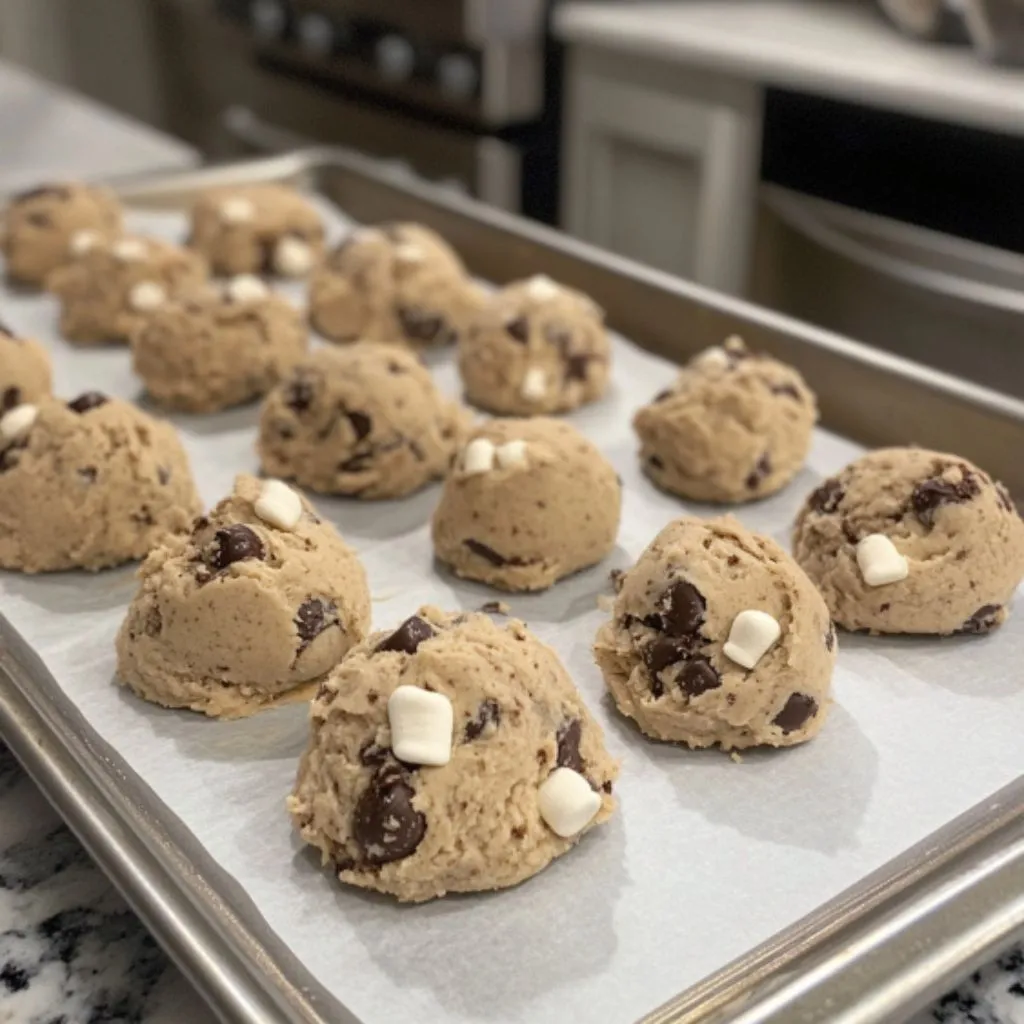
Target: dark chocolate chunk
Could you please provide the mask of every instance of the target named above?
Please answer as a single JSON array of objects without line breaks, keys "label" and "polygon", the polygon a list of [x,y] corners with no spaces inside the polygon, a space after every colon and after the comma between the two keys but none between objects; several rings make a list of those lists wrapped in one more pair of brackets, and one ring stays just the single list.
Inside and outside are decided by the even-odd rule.
[{"label": "dark chocolate chunk", "polygon": [[414,808],[412,802],[414,794],[407,772],[399,765],[384,765],[377,770],[355,806],[352,823],[353,836],[368,863],[376,865],[397,861],[411,855],[421,842],[426,831],[426,817]]},{"label": "dark chocolate chunk", "polygon": [[625,571],[620,569],[612,569],[609,573],[609,577],[613,590],[617,595],[621,590],[624,582]]},{"label": "dark chocolate chunk", "polygon": [[362,440],[371,433],[372,425],[372,421],[370,417],[363,412],[346,410],[345,413],[352,427],[356,437],[357,442]]},{"label": "dark chocolate chunk", "polygon": [[369,741],[361,748],[359,756],[360,761],[363,765],[376,767],[384,764],[387,760],[390,753],[389,749],[379,745],[373,741]]},{"label": "dark chocolate chunk", "polygon": [[514,563],[484,543],[472,539],[468,539],[463,542],[467,548],[480,557],[497,567],[502,567]]},{"label": "dark chocolate chunk", "polygon": [[680,686],[684,693],[691,697],[698,696],[703,693],[721,686],[721,680],[718,673],[706,658],[700,655],[693,655],[685,661],[679,678]]},{"label": "dark chocolate chunk", "polygon": [[471,742],[479,738],[492,724],[496,728],[500,725],[501,717],[501,708],[496,700],[489,698],[482,701],[477,710],[476,716],[465,725],[464,736],[466,742]]},{"label": "dark chocolate chunk", "polygon": [[144,632],[151,637],[156,637],[161,633],[163,623],[161,609],[156,605],[152,605],[147,611],[144,623]]},{"label": "dark chocolate chunk", "polygon": [[773,394],[782,395],[797,401],[802,401],[802,397],[796,386],[791,383],[784,383],[770,385],[770,389]]},{"label": "dark chocolate chunk", "polygon": [[265,551],[262,541],[251,528],[243,524],[235,524],[217,530],[213,539],[213,545],[207,556],[207,564],[216,571],[222,571],[232,564],[240,561],[252,559],[261,560],[265,559]]},{"label": "dark chocolate chunk", "polygon": [[956,634],[967,635],[981,635],[992,631],[998,624],[998,616],[1001,610],[1001,605],[985,605],[978,609],[961,627],[956,630]]},{"label": "dark chocolate chunk", "polygon": [[845,490],[836,478],[828,478],[811,494],[808,503],[812,509],[821,513],[830,514],[835,512],[845,495]]},{"label": "dark chocolate chunk", "polygon": [[519,316],[505,324],[505,329],[509,336],[519,343],[526,344],[529,338],[529,322],[525,316]]},{"label": "dark chocolate chunk", "polygon": [[312,381],[305,377],[297,376],[286,385],[284,392],[284,403],[297,414],[303,412],[309,408],[314,398],[314,389]]},{"label": "dark chocolate chunk", "polygon": [[14,408],[21,404],[21,389],[15,386],[12,386],[5,389],[0,397],[0,412],[4,412]]},{"label": "dark chocolate chunk", "polygon": [[670,636],[689,636],[697,633],[703,623],[706,604],[704,597],[693,585],[684,580],[679,580],[663,595],[659,603],[663,631]]},{"label": "dark chocolate chunk", "polygon": [[768,452],[764,452],[760,457],[752,470],[747,477],[745,483],[747,488],[752,490],[757,488],[760,484],[772,471],[771,461]]},{"label": "dark chocolate chunk", "polygon": [[508,606],[501,601],[493,600],[484,603],[480,608],[481,613],[507,615],[509,611]]},{"label": "dark chocolate chunk", "polygon": [[976,474],[966,467],[961,467],[962,479],[956,483],[939,477],[931,478],[920,482],[913,490],[910,501],[911,508],[921,523],[930,528],[934,526],[936,513],[943,505],[964,503],[969,501],[980,493],[980,486]]},{"label": "dark chocolate chunk", "polygon": [[830,623],[828,630],[825,635],[824,641],[827,650],[830,652],[834,650],[836,642],[836,635],[834,623]]},{"label": "dark chocolate chunk", "polygon": [[558,767],[567,767],[583,775],[584,765],[580,752],[580,745],[582,737],[582,728],[580,719],[572,719],[562,724],[559,728],[556,735],[557,745],[557,754],[556,763]]},{"label": "dark chocolate chunk", "polygon": [[788,699],[783,708],[773,720],[773,724],[777,726],[785,733],[792,732],[800,728],[818,712],[818,704],[812,697],[798,693],[793,693]]},{"label": "dark chocolate chunk", "polygon": [[1002,483],[996,483],[997,501],[1003,509],[1010,513],[1016,513],[1016,506],[1007,488]]},{"label": "dark chocolate chunk", "polygon": [[68,403],[68,408],[80,415],[106,404],[109,400],[107,396],[99,392],[94,391],[90,391],[82,394]]},{"label": "dark chocolate chunk", "polygon": [[435,632],[433,627],[425,620],[417,616],[412,616],[406,620],[388,637],[377,646],[376,652],[394,651],[406,653],[410,655],[415,654],[420,644],[434,636]]},{"label": "dark chocolate chunk", "polygon": [[453,340],[454,332],[450,329],[441,315],[415,307],[396,307],[396,314],[406,337],[412,340],[428,343],[439,342],[446,343]]},{"label": "dark chocolate chunk", "polygon": [[89,485],[93,484],[97,478],[97,469],[93,466],[88,466],[77,469],[77,474],[82,483]]},{"label": "dark chocolate chunk", "polygon": [[664,462],[661,457],[655,454],[647,456],[647,461],[649,465],[657,469],[664,469]]},{"label": "dark chocolate chunk", "polygon": [[357,473],[362,472],[368,469],[373,462],[374,452],[362,452],[354,455],[338,465],[338,471],[346,473]]},{"label": "dark chocolate chunk", "polygon": [[646,645],[643,651],[643,659],[652,676],[656,675],[663,670],[683,660],[689,652],[691,646],[686,638],[663,636],[658,636],[650,643]]},{"label": "dark chocolate chunk", "polygon": [[168,467],[158,466],[157,471],[158,482],[162,485],[167,485],[171,478],[171,471]]},{"label": "dark chocolate chunk", "polygon": [[315,638],[332,626],[340,624],[336,605],[331,600],[315,597],[311,597],[304,601],[298,610],[294,621],[300,641],[297,654],[301,654]]},{"label": "dark chocolate chunk", "polygon": [[592,358],[586,355],[579,354],[567,357],[566,362],[565,379],[568,381],[577,381],[586,382],[588,375],[588,368]]},{"label": "dark chocolate chunk", "polygon": [[5,472],[17,465],[20,457],[20,452],[24,450],[28,444],[28,437],[22,436],[9,444],[0,451],[0,473]]}]

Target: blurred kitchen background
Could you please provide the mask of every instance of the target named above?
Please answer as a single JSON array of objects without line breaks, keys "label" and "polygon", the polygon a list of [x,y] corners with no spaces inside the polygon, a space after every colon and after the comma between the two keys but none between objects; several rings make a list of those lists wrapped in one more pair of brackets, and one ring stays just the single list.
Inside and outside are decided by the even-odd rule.
[{"label": "blurred kitchen background", "polygon": [[397,174],[412,174],[565,228],[578,236],[715,288],[743,296],[974,380],[1024,396],[1024,0],[679,0],[672,2],[551,3],[546,0],[1,0],[0,55],[188,141],[216,160],[316,143],[341,145],[380,158]]}]

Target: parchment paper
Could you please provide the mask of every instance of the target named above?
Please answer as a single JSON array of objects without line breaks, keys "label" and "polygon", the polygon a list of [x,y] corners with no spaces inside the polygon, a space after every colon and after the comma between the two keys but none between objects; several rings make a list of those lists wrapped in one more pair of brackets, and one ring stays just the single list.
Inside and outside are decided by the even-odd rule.
[{"label": "parchment paper", "polygon": [[[247,892],[271,927],[330,991],[365,1023],[528,1021],[537,1024],[632,1021],[803,915],[1024,772],[1024,689],[1021,685],[1024,607],[991,638],[883,639],[841,634],[833,713],[819,738],[801,749],[745,754],[740,764],[717,752],[696,752],[647,741],[609,706],[590,654],[591,639],[606,614],[595,607],[612,567],[627,567],[661,526],[683,512],[713,513],[659,493],[639,475],[629,420],[634,408],[669,381],[672,366],[618,341],[611,397],[569,418],[602,447],[626,482],[619,547],[603,565],[561,583],[544,595],[508,598],[514,612],[557,649],[604,728],[612,754],[622,759],[619,813],[553,866],[516,890],[407,907],[339,885],[294,837],[283,806],[306,735],[306,710],[298,705],[227,724],[149,706],[115,686],[113,639],[134,587],[131,567],[94,576],[63,574],[35,579],[0,573],[0,609],[33,647],[87,719]],[[427,523],[439,492],[437,485],[403,502],[379,503],[318,499],[320,509],[359,551],[372,581],[375,629],[395,624],[425,602],[473,609],[498,595],[434,570]],[[59,339],[52,299],[8,295],[0,313],[15,329],[47,340],[56,359],[56,390],[68,396],[90,387],[140,400],[126,350],[77,351]],[[204,500],[211,504],[229,490],[234,472],[258,468],[253,448],[257,406],[217,415],[173,418],[184,436]],[[807,467],[783,494],[737,511],[744,523],[788,543],[789,525],[806,491],[859,452],[851,444],[820,430]],[[134,226],[176,239],[185,233],[177,216],[138,214]],[[437,376],[447,393],[458,393],[453,357],[448,352],[435,359]]]}]

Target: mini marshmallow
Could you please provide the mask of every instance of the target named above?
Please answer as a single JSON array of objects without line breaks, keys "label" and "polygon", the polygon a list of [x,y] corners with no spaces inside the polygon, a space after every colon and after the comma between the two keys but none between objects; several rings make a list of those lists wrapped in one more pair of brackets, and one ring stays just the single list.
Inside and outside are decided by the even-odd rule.
[{"label": "mini marshmallow", "polygon": [[426,254],[420,246],[410,243],[403,243],[396,246],[394,251],[397,258],[401,261],[407,263],[418,263],[424,261]]},{"label": "mini marshmallow", "polygon": [[249,199],[243,196],[231,196],[221,202],[218,208],[219,218],[229,224],[239,224],[248,222],[254,219],[256,212],[255,204]]},{"label": "mini marshmallow", "polygon": [[531,401],[538,401],[544,398],[547,392],[547,378],[544,370],[539,367],[529,367],[524,376],[521,388],[521,397]]},{"label": "mini marshmallow", "polygon": [[408,685],[400,685],[392,693],[388,701],[387,709],[391,735],[391,751],[398,760],[410,764],[429,766],[441,766],[450,762],[454,716],[452,703],[445,695]]},{"label": "mini marshmallow", "polygon": [[165,303],[167,299],[167,293],[163,286],[156,282],[144,281],[133,286],[129,292],[128,301],[131,308],[140,312],[152,311]]},{"label": "mini marshmallow", "polygon": [[885,585],[905,579],[909,573],[909,566],[906,558],[901,555],[891,540],[883,534],[871,534],[861,539],[856,546],[856,558],[862,577],[867,585],[873,587]]},{"label": "mini marshmallow", "polygon": [[0,417],[0,437],[8,441],[16,439],[29,431],[36,421],[38,414],[38,409],[36,405],[26,403],[15,407]]},{"label": "mini marshmallow", "polygon": [[713,346],[698,354],[695,361],[700,367],[724,369],[728,367],[730,362],[729,357],[725,349],[719,346]]},{"label": "mini marshmallow", "polygon": [[567,767],[559,767],[554,770],[540,787],[538,793],[538,805],[541,816],[550,829],[562,838],[569,838],[577,834],[595,817],[601,806],[601,798],[581,774]]},{"label": "mini marshmallow", "polygon": [[504,469],[516,468],[526,466],[527,462],[526,455],[526,442],[522,440],[514,440],[495,448],[495,458],[498,466]]},{"label": "mini marshmallow", "polygon": [[73,256],[81,256],[99,245],[102,240],[98,232],[88,229],[84,229],[76,232],[72,235],[69,244],[69,250]]},{"label": "mini marshmallow", "polygon": [[291,277],[299,277],[305,275],[311,270],[313,263],[313,252],[309,245],[301,239],[290,236],[285,236],[278,241],[274,250],[274,266],[278,273]]},{"label": "mini marshmallow", "polygon": [[259,278],[251,274],[242,274],[230,279],[225,288],[227,297],[232,301],[241,303],[261,300],[267,298],[270,292],[266,284]]},{"label": "mini marshmallow", "polygon": [[753,669],[766,652],[775,644],[781,633],[781,627],[775,618],[763,611],[747,609],[739,613],[733,621],[728,639],[723,648],[723,653],[732,661],[748,669]]},{"label": "mini marshmallow", "polygon": [[485,438],[476,438],[466,446],[463,456],[463,471],[468,475],[474,475],[489,472],[494,468],[496,449],[492,442]]},{"label": "mini marshmallow", "polygon": [[127,262],[146,259],[148,250],[145,243],[139,239],[133,238],[126,238],[116,241],[110,249],[117,259]]},{"label": "mini marshmallow", "polygon": [[303,509],[299,495],[288,485],[278,480],[264,480],[260,494],[254,504],[254,509],[259,518],[271,525],[286,531],[294,530],[302,517]]},{"label": "mini marshmallow", "polygon": [[549,277],[542,274],[533,276],[529,281],[527,288],[529,296],[534,300],[540,302],[546,302],[551,300],[559,294],[559,286]]}]

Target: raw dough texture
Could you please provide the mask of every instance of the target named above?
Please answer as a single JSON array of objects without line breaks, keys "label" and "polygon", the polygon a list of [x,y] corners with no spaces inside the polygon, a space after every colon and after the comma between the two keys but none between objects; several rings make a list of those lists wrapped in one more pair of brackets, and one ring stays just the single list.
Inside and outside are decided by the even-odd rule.
[{"label": "raw dough texture", "polygon": [[510,285],[496,293],[471,324],[459,345],[459,367],[469,402],[494,413],[524,416],[564,412],[600,398],[607,389],[611,367],[611,347],[604,325],[604,312],[583,294],[539,276]]},{"label": "raw dough texture", "polygon": [[167,408],[197,412],[209,412],[223,409],[263,395],[292,370],[307,352],[308,338],[304,316],[284,297],[268,292],[262,297],[236,298],[228,287],[174,301],[156,310],[139,325],[131,340],[134,371],[143,381],[149,394]]},{"label": "raw dough texture", "polygon": [[96,570],[142,557],[169,532],[184,530],[200,506],[185,452],[173,427],[142,412],[130,403],[89,392],[68,403],[52,398],[39,399],[37,419],[25,433],[13,439],[0,440],[0,567],[33,573],[78,568]]},{"label": "raw dough texture", "polygon": [[66,339],[76,344],[91,345],[129,341],[131,335],[150,313],[172,299],[199,289],[207,281],[207,266],[200,256],[190,251],[158,239],[127,236],[109,244],[98,244],[73,262],[58,269],[48,279],[47,286],[62,302],[60,328]]},{"label": "raw dough texture", "polygon": [[[598,630],[594,655],[618,709],[654,739],[680,741],[697,748],[718,744],[725,750],[759,745],[788,746],[808,740],[820,730],[829,711],[831,678],[836,654],[836,639],[824,601],[800,568],[773,540],[748,531],[729,516],[716,519],[680,518],[664,528],[622,579],[612,619]],[[750,610],[764,612],[776,619],[782,634],[749,671],[723,652],[738,614]]]},{"label": "raw dough texture", "polygon": [[[558,420],[538,417],[525,420],[493,420],[477,428],[446,479],[442,496],[433,518],[433,540],[436,555],[459,575],[511,591],[533,591],[548,588],[561,578],[603,560],[614,546],[620,521],[621,485],[613,468],[596,447],[573,427]],[[494,465],[485,471],[475,471],[466,456],[480,438],[495,448]],[[520,449],[521,461],[510,460],[507,454]]]},{"label": "raw dough texture", "polygon": [[308,200],[292,188],[274,183],[209,190],[201,195],[193,207],[189,244],[207,259],[216,275],[235,275],[245,273],[299,277],[306,276],[321,259],[324,251],[324,227],[319,213]]},{"label": "raw dough texture", "polygon": [[469,318],[483,303],[483,292],[469,279],[459,258],[435,232],[415,224],[383,224],[377,227],[356,229],[328,256],[310,282],[310,317],[313,328],[330,341],[345,343],[362,340],[410,345],[414,347],[441,346],[457,341]]},{"label": "raw dough texture", "polygon": [[408,348],[364,342],[348,347],[320,349],[296,369],[291,378],[271,391],[264,403],[260,425],[259,452],[265,473],[293,480],[316,491],[370,499],[402,497],[443,475],[468,428],[467,411],[440,395],[429,373]]},{"label": "raw dough texture", "polygon": [[121,208],[114,194],[107,189],[76,183],[56,183],[42,186],[15,196],[7,206],[4,216],[2,248],[8,277],[18,283],[41,286],[52,271],[73,259],[92,243],[109,241],[120,235],[122,219]]},{"label": "raw dough texture", "polygon": [[[304,840],[320,849],[323,863],[332,865],[343,882],[392,894],[402,901],[423,901],[449,893],[489,890],[517,885],[572,848],[585,830],[608,819],[614,808],[612,785],[619,769],[605,751],[601,729],[590,715],[555,652],[540,642],[517,619],[500,626],[478,613],[451,615],[426,606],[397,630],[378,632],[352,651],[328,678],[312,704],[311,741],[301,760],[289,810]],[[453,707],[450,761],[442,766],[408,766],[393,755],[388,706],[390,696],[400,684],[447,696]],[[539,808],[538,789],[559,766],[582,774],[600,799],[594,816],[581,832],[563,839],[546,825]]]},{"label": "raw dough texture", "polygon": [[682,369],[674,385],[636,412],[633,424],[641,443],[640,458],[644,471],[661,488],[691,500],[732,503],[750,501],[776,492],[793,478],[803,464],[809,450],[817,414],[816,398],[796,370],[767,356],[751,353],[739,338],[731,338],[723,345],[703,351]]},{"label": "raw dough texture", "polygon": [[[868,453],[819,486],[806,501],[797,518],[794,535],[794,556],[821,590],[836,622],[848,629],[882,633],[969,634],[987,633],[1005,621],[1013,594],[1024,576],[1024,525],[1007,490],[980,469],[959,456],[914,448],[889,448]],[[890,584],[867,586],[857,559],[857,543],[873,533],[887,536],[908,565],[906,578]]]},{"label": "raw dough texture", "polygon": [[51,392],[51,363],[47,350],[37,341],[20,337],[4,324],[0,322],[0,415],[18,405],[28,402],[33,403]]},{"label": "raw dough texture", "polygon": [[273,705],[311,699],[317,682],[366,634],[371,616],[366,576],[357,556],[303,498],[301,518],[293,530],[283,530],[259,518],[254,506],[262,491],[258,479],[240,474],[231,495],[195,523],[190,534],[174,536],[150,554],[139,571],[141,583],[117,638],[118,678],[142,698],[169,707],[182,707],[225,718],[243,717]]}]

